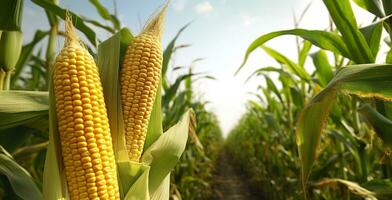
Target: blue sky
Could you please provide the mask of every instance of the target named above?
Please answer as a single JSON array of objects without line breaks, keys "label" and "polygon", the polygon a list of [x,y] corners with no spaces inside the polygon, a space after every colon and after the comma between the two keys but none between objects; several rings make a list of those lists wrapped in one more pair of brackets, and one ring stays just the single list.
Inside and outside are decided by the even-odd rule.
[{"label": "blue sky", "polygon": [[[247,46],[257,37],[268,32],[293,28],[293,15],[298,16],[311,0],[176,0],[172,0],[167,15],[163,37],[164,48],[181,27],[192,21],[192,23],[179,39],[177,44],[190,44],[191,46],[176,53],[172,63],[176,66],[189,66],[195,58],[205,58],[196,64],[194,69],[199,72],[206,72],[215,77],[217,81],[204,80],[196,83],[197,98],[209,101],[208,108],[217,114],[219,120],[224,133],[228,133],[245,111],[245,106],[248,99],[252,98],[251,92],[255,92],[258,84],[263,84],[264,80],[255,78],[245,84],[245,79],[253,70],[265,66],[277,65],[274,61],[260,51],[254,52],[243,71],[238,76],[232,76],[241,62]],[[163,4],[164,0],[117,0],[118,16],[123,26],[130,28],[134,34],[138,34],[145,22],[156,9]],[[25,34],[25,42],[30,41],[36,29],[48,30],[48,22],[42,9],[26,0],[23,21],[23,30]],[[314,29],[325,29],[328,25],[328,14],[321,0],[313,0],[312,4],[299,27]],[[94,8],[87,1],[75,0],[60,0],[60,5],[84,16],[95,19],[101,19]],[[296,55],[295,37],[283,37],[269,42],[268,45],[295,59]],[[108,38],[110,34],[98,28],[94,28],[101,40]],[[367,16],[358,8],[354,8],[359,15],[359,23],[365,20]],[[111,0],[100,0],[112,13],[113,5]],[[63,47],[59,39],[58,48]]]}]

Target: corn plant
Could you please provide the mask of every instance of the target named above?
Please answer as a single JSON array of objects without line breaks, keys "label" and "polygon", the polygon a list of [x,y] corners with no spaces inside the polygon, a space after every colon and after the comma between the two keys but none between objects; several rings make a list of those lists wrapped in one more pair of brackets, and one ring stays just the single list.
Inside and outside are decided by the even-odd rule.
[{"label": "corn plant", "polygon": [[[268,67],[257,70],[255,74],[265,76],[266,86],[261,89],[264,95],[261,102],[250,102],[250,109],[228,140],[236,140],[242,132],[239,127],[256,126],[251,124],[247,125],[253,118],[248,117],[256,107],[261,118],[259,122],[264,124],[259,131],[264,137],[256,141],[249,141],[257,149],[265,147],[272,150],[273,155],[260,155],[255,157],[266,172],[258,170],[262,180],[264,175],[273,175],[273,180],[265,187],[279,192],[291,184],[292,193],[278,194],[270,198],[279,199],[296,199],[300,197],[314,199],[350,199],[358,197],[373,199],[377,198],[384,199],[390,198],[390,183],[389,179],[390,164],[388,155],[389,137],[386,133],[390,122],[388,116],[390,93],[387,83],[390,78],[389,51],[384,64],[374,64],[379,51],[383,29],[390,33],[389,17],[391,4],[387,1],[353,1],[375,15],[375,21],[368,26],[358,27],[350,1],[323,0],[336,29],[331,26],[330,31],[294,29],[273,32],[260,36],[248,47],[242,67],[251,52],[260,47],[280,64],[280,68]],[[282,35],[296,35],[304,40],[302,48],[298,53],[298,62],[293,61],[276,51],[265,46],[265,42]],[[304,64],[310,48],[309,43],[320,49],[311,55],[315,71],[311,73],[305,71]],[[279,90],[268,77],[268,73],[278,72],[282,86]],[[286,164],[278,163],[294,157],[290,167]],[[234,154],[246,155],[241,147],[240,153],[233,147]],[[279,142],[274,141],[273,136],[277,132]],[[248,155],[255,155],[258,150],[252,150]],[[286,177],[285,182],[277,177]],[[332,58],[325,51],[332,52]],[[280,171],[281,166],[287,166]]]}]

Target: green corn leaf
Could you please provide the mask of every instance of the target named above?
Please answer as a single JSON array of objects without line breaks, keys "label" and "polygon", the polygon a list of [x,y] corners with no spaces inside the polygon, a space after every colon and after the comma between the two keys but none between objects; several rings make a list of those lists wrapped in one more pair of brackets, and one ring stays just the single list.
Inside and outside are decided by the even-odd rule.
[{"label": "green corn leaf", "polygon": [[350,0],[323,0],[323,1],[327,8],[331,17],[332,17],[334,23],[341,34],[343,39],[349,50],[351,55],[351,59],[358,64],[370,63],[374,63],[375,59],[375,55],[373,55],[370,48],[361,32],[359,31],[355,17],[351,7]]},{"label": "green corn leaf", "polygon": [[392,14],[392,1],[386,0],[382,0],[383,5],[385,13],[385,15],[389,15]]},{"label": "green corn leaf", "polygon": [[178,38],[181,34],[190,24],[191,23],[188,23],[179,30],[176,35],[171,41],[166,48],[163,53],[163,59],[161,71],[162,75],[162,88],[166,90],[168,86],[167,86],[168,84],[166,79],[167,75],[166,77],[167,70],[169,66],[170,59],[175,50],[175,45]]},{"label": "green corn leaf", "polygon": [[381,18],[385,16],[384,12],[382,8],[382,4],[381,4],[380,0],[353,0],[357,5],[375,15],[380,18]]},{"label": "green corn leaf", "polygon": [[370,64],[366,65],[356,65],[357,69],[352,66],[341,68],[337,73],[333,80],[334,84],[339,84],[340,90],[346,93],[353,94],[363,97],[374,97],[379,98],[383,100],[392,100],[392,88],[386,87],[381,87],[391,83],[392,81],[391,77],[392,71],[392,65],[374,64]]},{"label": "green corn leaf", "polygon": [[325,87],[333,77],[333,68],[329,63],[327,54],[322,50],[319,51],[311,55],[313,62],[313,63],[316,68],[316,75],[322,87]]},{"label": "green corn leaf", "polygon": [[336,89],[333,87],[322,90],[317,96],[315,96],[306,106],[299,116],[296,127],[297,145],[298,147],[302,170],[302,181],[305,188],[311,169],[316,158],[316,153],[320,140],[322,129],[325,125],[328,118],[329,112],[332,105],[335,100],[336,93]]},{"label": "green corn leaf", "polygon": [[383,200],[390,199],[392,198],[392,181],[389,179],[383,179],[379,180],[372,180],[361,184],[361,186],[370,190],[373,191],[378,198]]},{"label": "green corn leaf", "polygon": [[168,45],[164,51],[163,54],[162,72],[162,76],[165,77],[166,77],[166,74],[168,67],[169,62],[174,49],[175,49],[175,45],[176,41],[181,34],[190,24],[191,23],[188,23],[180,29],[177,33],[177,34]]},{"label": "green corn leaf", "polygon": [[11,185],[13,190],[19,197],[23,199],[40,200],[42,199],[42,195],[36,184],[35,185],[34,180],[29,173],[29,172],[19,165],[5,149],[0,145],[0,174],[6,176]]},{"label": "green corn leaf", "polygon": [[327,176],[328,173],[331,169],[332,171],[335,164],[340,162],[342,158],[348,157],[350,155],[349,152],[345,152],[344,154],[334,155],[333,155],[326,161],[322,167],[314,172],[311,178],[314,180],[317,180],[322,178],[323,177]]},{"label": "green corn leaf", "polygon": [[301,37],[305,40],[310,41],[314,45],[323,49],[328,50],[343,56],[347,58],[351,58],[351,54],[341,36],[335,33],[323,31],[316,30],[294,29],[290,29],[292,30],[287,30],[272,32],[261,36],[252,42],[249,46],[246,52],[242,63],[237,70],[237,74],[245,64],[250,54],[256,49],[261,46],[266,42],[276,37],[284,35],[293,35]]},{"label": "green corn leaf", "polygon": [[341,68],[325,89],[321,91],[318,95],[314,97],[301,113],[297,122],[297,127],[296,131],[297,137],[297,143],[301,161],[303,185],[305,187],[314,162],[317,156],[318,145],[320,141],[320,137],[328,117],[332,105],[335,100],[336,93],[339,91],[349,94],[354,94],[363,97],[374,97],[385,100],[392,100],[392,89],[388,87],[381,87],[383,86],[391,84],[392,76],[392,65],[387,65],[370,64],[366,65],[358,65]]},{"label": "green corn leaf", "polygon": [[295,80],[289,73],[282,71],[279,75],[279,79],[283,86],[283,88],[287,88],[291,86],[289,85]]},{"label": "green corn leaf", "polygon": [[96,20],[85,18],[87,17],[81,17],[85,20],[84,21],[98,27],[103,29],[113,34],[117,31],[116,30],[109,26],[107,26]]},{"label": "green corn leaf", "polygon": [[95,7],[99,14],[103,19],[110,20],[110,14],[106,8],[98,1],[100,0],[89,0],[90,3]]},{"label": "green corn leaf", "polygon": [[110,14],[108,10],[98,1],[100,0],[89,0],[91,4],[95,7],[99,14],[103,19],[111,21],[113,25],[115,30],[119,30],[121,26],[119,21],[116,16]]},{"label": "green corn leaf", "polygon": [[48,115],[48,92],[28,91],[0,91],[0,118],[2,119],[0,122],[0,129],[10,128],[19,125],[36,121],[34,120],[43,119],[40,117]]},{"label": "green corn leaf", "polygon": [[278,62],[288,67],[289,70],[293,72],[304,81],[310,81],[310,76],[305,70],[305,69],[298,65],[282,54],[278,52],[273,49],[266,46],[261,46],[261,48],[265,51]]},{"label": "green corn leaf", "polygon": [[303,69],[304,67],[304,65],[309,52],[312,46],[312,43],[306,40],[305,40],[299,54],[298,59],[298,65],[302,67]]},{"label": "green corn leaf", "polygon": [[[57,16],[49,11],[45,10],[45,12],[47,16],[49,23],[51,27],[59,25],[58,24],[58,20]],[[59,0],[48,0],[46,1],[50,1],[52,4],[59,5]]]},{"label": "green corn leaf", "polygon": [[295,87],[290,86],[290,92],[292,100],[294,104],[295,105],[299,108],[303,108],[304,104],[302,95],[300,91]]},{"label": "green corn leaf", "polygon": [[386,18],[383,20],[381,20],[368,26],[364,27],[363,26],[360,30],[361,32],[364,36],[371,50],[372,54],[376,57],[379,49],[380,48],[380,44],[383,27],[383,22]]},{"label": "green corn leaf", "polygon": [[13,31],[19,31],[21,30],[23,11],[23,4],[24,0],[3,0],[1,1],[0,2],[0,30]]},{"label": "green corn leaf", "polygon": [[257,76],[263,73],[264,72],[270,72],[285,73],[283,70],[275,67],[263,67],[258,69],[253,72],[252,73],[252,74],[247,77],[246,82],[250,80],[252,77]]},{"label": "green corn leaf", "polygon": [[196,74],[186,74],[178,77],[173,84],[169,86],[167,90],[165,90],[165,93],[163,97],[162,96],[162,101],[163,107],[167,107],[169,103],[175,96],[175,95],[178,91],[178,89],[183,81],[185,81],[187,78],[192,76]]},{"label": "green corn leaf", "polygon": [[382,139],[383,143],[389,146],[390,147],[392,147],[392,134],[390,134],[392,130],[392,121],[382,115],[375,110],[370,105],[366,104],[360,110],[373,127],[376,131],[376,134]]},{"label": "green corn leaf", "polygon": [[15,113],[23,112],[38,111],[48,111],[48,92],[32,91],[2,91],[0,94],[1,103],[0,112]]},{"label": "green corn leaf", "polygon": [[266,75],[264,75],[265,79],[268,89],[272,91],[279,99],[282,104],[284,103],[284,102],[280,93],[278,89],[272,80]]},{"label": "green corn leaf", "polygon": [[95,31],[90,28],[84,23],[83,19],[76,14],[72,12],[60,7],[56,5],[51,2],[43,0],[32,0],[32,2],[46,10],[65,20],[66,18],[66,13],[68,12],[72,17],[72,21],[75,27],[79,30],[85,35],[92,45],[97,46],[98,42]]}]

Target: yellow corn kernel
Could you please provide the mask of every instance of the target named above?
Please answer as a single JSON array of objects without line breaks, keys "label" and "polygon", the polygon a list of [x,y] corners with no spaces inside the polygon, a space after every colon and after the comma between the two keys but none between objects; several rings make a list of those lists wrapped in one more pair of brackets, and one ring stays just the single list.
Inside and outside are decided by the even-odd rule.
[{"label": "yellow corn kernel", "polygon": [[[53,76],[54,90],[62,155],[65,173],[70,199],[119,199],[119,190],[117,180],[117,174],[111,137],[101,83],[99,79],[98,70],[92,57],[89,53],[80,43],[74,31],[70,20],[67,20],[66,27],[67,39],[63,48],[57,57],[54,65]],[[94,78],[94,84],[86,84],[92,77]],[[96,110],[99,112],[92,112]]]},{"label": "yellow corn kernel", "polygon": [[[160,79],[162,60],[161,38],[163,18],[166,7],[155,17],[151,20],[141,34],[135,37],[132,42],[128,47],[125,55],[121,72],[121,90],[122,104],[126,145],[130,159],[138,162],[142,153],[147,132],[148,124]],[[147,123],[142,123],[143,120]]]}]

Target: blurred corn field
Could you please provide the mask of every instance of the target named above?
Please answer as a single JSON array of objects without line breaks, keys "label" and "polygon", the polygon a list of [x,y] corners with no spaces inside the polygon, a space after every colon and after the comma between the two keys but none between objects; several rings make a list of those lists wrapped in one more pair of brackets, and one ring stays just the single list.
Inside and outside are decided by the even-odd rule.
[{"label": "blurred corn field", "polygon": [[[169,2],[157,9],[140,33],[136,34],[119,19],[115,10],[108,10],[99,0],[89,0],[100,19],[92,19],[61,6],[59,0],[32,0],[46,15],[49,26],[42,30],[37,29],[31,41],[23,43],[22,23],[24,0],[0,0],[0,199],[77,199],[82,196],[119,199],[300,199],[392,199],[392,162],[390,154],[392,142],[392,50],[391,46],[392,26],[392,3],[388,0],[322,0],[330,17],[329,26],[323,30],[301,29],[301,19],[311,6],[306,7],[295,21],[293,29],[279,30],[261,35],[250,44],[240,65],[235,73],[242,73],[252,52],[260,49],[275,61],[275,65],[264,66],[249,74],[249,79],[263,80],[246,105],[246,111],[225,139],[222,135],[217,116],[209,110],[208,102],[195,89],[195,85],[204,81],[216,81],[214,77],[198,70],[200,57],[189,58],[189,66],[179,66],[175,64],[177,52],[192,46],[178,42],[178,38],[192,29],[192,23],[183,26],[165,47],[161,46],[164,16]],[[296,57],[287,56],[266,43],[271,40],[277,40],[286,34],[296,38],[296,43],[290,44],[297,47]],[[354,4],[370,14],[369,24],[359,24],[353,8]],[[107,38],[98,38],[95,29],[101,29],[109,34]],[[82,83],[85,79],[94,86],[89,94]],[[61,53],[57,46],[58,40],[66,42]],[[86,144],[83,130],[93,138]],[[72,138],[77,127],[82,137]],[[100,124],[92,129],[88,124]],[[76,113],[62,110],[67,107]],[[83,95],[89,99],[78,100]],[[100,109],[91,111],[93,105]],[[82,115],[88,113],[97,118]],[[66,22],[67,29],[62,28]]]},{"label": "blurred corn field", "polygon": [[[251,179],[266,195],[268,199],[390,199],[392,191],[390,177],[392,167],[390,157],[390,103],[389,82],[391,78],[390,24],[391,5],[390,1],[376,1],[322,0],[330,15],[331,25],[324,30],[313,30],[301,29],[300,21],[296,21],[295,28],[273,32],[260,36],[249,46],[241,68],[245,64],[248,57],[256,48],[261,48],[265,53],[276,61],[277,65],[263,67],[250,74],[251,78],[264,79],[265,83],[259,87],[254,99],[248,102],[247,112],[228,136],[226,146]],[[292,35],[298,37],[297,42],[290,45],[297,45],[297,58],[290,58],[266,45],[267,41],[284,35]],[[352,8],[354,3],[372,14],[371,23],[359,26]],[[278,79],[273,81],[270,76],[277,73]],[[387,47],[387,52],[380,51],[381,46]]]}]

